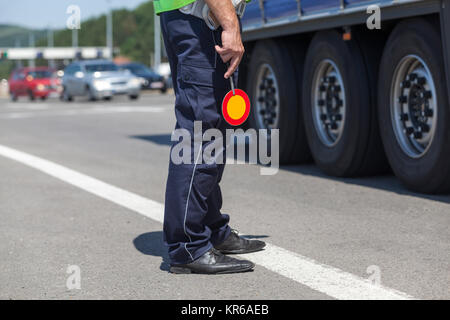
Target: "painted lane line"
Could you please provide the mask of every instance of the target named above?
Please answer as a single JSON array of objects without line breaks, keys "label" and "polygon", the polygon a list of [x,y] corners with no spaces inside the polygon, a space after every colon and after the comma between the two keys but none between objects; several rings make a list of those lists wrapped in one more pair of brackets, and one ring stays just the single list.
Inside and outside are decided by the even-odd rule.
[{"label": "painted lane line", "polygon": [[[385,300],[396,299],[414,299],[413,297],[402,292],[386,287],[372,284],[367,280],[333,267],[319,263],[311,259],[271,244],[267,244],[266,250],[244,256],[244,257],[269,270],[336,299],[380,299]],[[163,223],[164,205],[160,203],[111,185],[58,164],[0,144],[0,155],[38,170],[58,179],[140,214],[155,221]]]},{"label": "painted lane line", "polygon": [[0,145],[0,155],[16,161],[38,170],[58,179],[84,190],[105,199],[136,212],[158,222],[163,223],[163,218],[164,206],[159,203],[122,189],[118,188],[106,183],[44,159],[7,147]]},{"label": "painted lane line", "polygon": [[166,111],[169,109],[162,107],[109,107],[105,108],[101,107],[95,107],[97,108],[85,109],[77,109],[61,110],[53,112],[22,112],[4,113],[0,114],[0,119],[19,119],[39,117],[66,116],[83,115],[115,114],[116,113],[161,113]]},{"label": "painted lane line", "polygon": [[35,105],[7,105],[6,108],[13,109],[18,109],[35,110],[46,110],[50,108],[49,105],[43,104],[39,104]]},{"label": "painted lane line", "polygon": [[295,253],[274,245],[268,244],[263,252],[247,254],[241,258],[247,259],[272,271],[304,285],[310,288],[323,293],[340,300],[410,300],[415,298],[407,294],[397,290],[383,286],[373,284],[366,279],[357,276],[334,267],[322,264],[302,255]]}]

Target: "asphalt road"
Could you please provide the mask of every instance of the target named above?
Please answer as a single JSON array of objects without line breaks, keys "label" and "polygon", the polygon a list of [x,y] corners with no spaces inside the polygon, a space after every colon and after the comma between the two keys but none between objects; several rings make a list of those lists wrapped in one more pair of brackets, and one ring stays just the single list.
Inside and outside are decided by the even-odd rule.
[{"label": "asphalt road", "polygon": [[30,102],[24,98],[15,103],[2,98],[0,107],[0,299],[335,299],[364,297],[367,291],[371,298],[382,298],[389,294],[418,299],[450,299],[450,196],[426,196],[409,192],[392,176],[351,179],[337,179],[326,177],[313,165],[282,167],[275,176],[261,176],[257,165],[232,165],[227,167],[222,185],[224,193],[224,211],[230,214],[232,226],[247,236],[262,239],[270,244],[268,250],[249,257],[257,262],[256,270],[250,273],[218,276],[168,274],[167,252],[162,243],[162,227],[160,223],[169,153],[170,134],[175,123],[172,95],[144,94],[138,102],[119,97],[110,102],[102,101],[93,103],[80,99],[72,103],[64,103],[57,100]]}]

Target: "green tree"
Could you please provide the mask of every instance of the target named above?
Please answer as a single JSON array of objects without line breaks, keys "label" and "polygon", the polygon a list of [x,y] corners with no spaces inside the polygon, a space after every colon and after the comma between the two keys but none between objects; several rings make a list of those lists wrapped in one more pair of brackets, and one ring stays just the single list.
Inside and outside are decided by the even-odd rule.
[{"label": "green tree", "polygon": [[[113,35],[114,47],[119,48],[120,54],[128,57],[133,60],[148,64],[150,60],[150,55],[154,49],[153,37],[154,33],[154,13],[152,1],[147,1],[142,4],[133,10],[121,9],[113,11]],[[106,14],[101,16],[92,18],[82,22],[81,28],[78,32],[78,42],[79,46],[106,46]],[[55,32],[54,37],[54,42],[55,46],[72,46],[72,30],[63,29]],[[45,40],[41,39],[36,46],[46,46],[47,44]]]},{"label": "green tree", "polygon": [[[148,65],[150,61],[150,57],[154,50],[154,13],[152,1],[147,1],[142,4],[133,10],[121,9],[113,11],[113,35],[114,47],[120,49],[120,55],[128,57],[132,60],[140,62]],[[106,15],[99,15],[101,16],[91,18],[82,22],[80,31],[78,29],[78,42],[79,46],[85,46],[102,47],[106,46]],[[72,46],[72,30],[64,29],[54,31],[54,47],[68,47]],[[0,61],[0,78],[7,78],[14,67],[16,63],[9,61]],[[47,40],[45,36],[40,36],[36,41],[36,47],[47,47]],[[36,65],[46,65],[47,61],[36,61]]]}]

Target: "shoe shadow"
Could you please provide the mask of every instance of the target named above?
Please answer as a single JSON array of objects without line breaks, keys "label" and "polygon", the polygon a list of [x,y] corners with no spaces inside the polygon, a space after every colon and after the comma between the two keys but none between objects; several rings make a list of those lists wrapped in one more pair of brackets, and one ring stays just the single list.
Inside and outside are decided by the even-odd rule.
[{"label": "shoe shadow", "polygon": [[[169,272],[170,266],[170,261],[167,250],[163,242],[163,231],[156,231],[142,234],[136,237],[133,241],[133,243],[136,249],[143,254],[163,258],[160,266],[160,270]],[[264,235],[241,235],[248,239],[258,239],[267,238],[270,236]]]},{"label": "shoe shadow", "polygon": [[133,240],[133,244],[138,251],[146,255],[161,257],[162,261],[160,266],[160,270],[169,271],[170,267],[170,262],[167,250],[163,242],[163,231],[156,231],[142,234],[137,237]]}]

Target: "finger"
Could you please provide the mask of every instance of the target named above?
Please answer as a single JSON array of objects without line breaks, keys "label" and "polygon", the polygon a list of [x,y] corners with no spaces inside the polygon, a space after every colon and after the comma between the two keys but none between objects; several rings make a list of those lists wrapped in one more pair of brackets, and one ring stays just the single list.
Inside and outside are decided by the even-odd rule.
[{"label": "finger", "polygon": [[232,59],[233,55],[231,54],[224,54],[220,56],[222,57],[221,58],[224,63],[226,63],[230,61]]},{"label": "finger", "polygon": [[223,54],[227,52],[227,49],[225,49],[217,45],[216,44],[215,49],[218,53],[222,55]]},{"label": "finger", "polygon": [[229,48],[222,47],[218,46],[215,46],[216,51],[221,55],[228,54],[234,54],[235,52],[235,51]]},{"label": "finger", "polygon": [[241,58],[239,57],[241,56],[234,56],[231,61],[230,66],[225,74],[224,78],[225,77],[227,79],[234,73],[238,66]]}]

